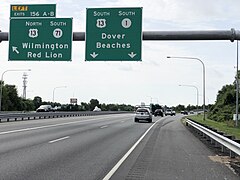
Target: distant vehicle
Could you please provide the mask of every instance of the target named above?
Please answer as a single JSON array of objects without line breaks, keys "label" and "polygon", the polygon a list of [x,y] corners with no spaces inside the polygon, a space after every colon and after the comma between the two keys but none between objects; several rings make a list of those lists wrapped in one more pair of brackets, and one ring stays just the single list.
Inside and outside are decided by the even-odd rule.
[{"label": "distant vehicle", "polygon": [[194,111],[190,111],[190,114],[194,114]]},{"label": "distant vehicle", "polygon": [[139,120],[145,120],[149,122],[150,124],[152,121],[152,115],[149,109],[147,108],[138,108],[136,111],[136,113],[134,119],[135,122],[139,122]]},{"label": "distant vehicle", "polygon": [[54,113],[54,110],[51,105],[41,105],[40,107],[36,109],[36,112],[48,112],[53,111]]},{"label": "distant vehicle", "polygon": [[186,111],[181,111],[181,114],[186,115],[188,115],[188,112]]},{"label": "distant vehicle", "polygon": [[176,111],[172,110],[172,115],[176,116],[174,115],[176,115]]},{"label": "distant vehicle", "polygon": [[57,111],[61,110],[61,106],[55,106],[53,109],[53,111]]},{"label": "distant vehicle", "polygon": [[165,112],[166,117],[168,115],[175,116],[176,114],[176,112],[171,109],[167,109]]},{"label": "distant vehicle", "polygon": [[96,112],[98,112],[102,110],[96,106],[95,107],[93,111]]},{"label": "distant vehicle", "polygon": [[162,109],[156,109],[154,113],[154,116],[159,116],[163,117],[163,113]]}]

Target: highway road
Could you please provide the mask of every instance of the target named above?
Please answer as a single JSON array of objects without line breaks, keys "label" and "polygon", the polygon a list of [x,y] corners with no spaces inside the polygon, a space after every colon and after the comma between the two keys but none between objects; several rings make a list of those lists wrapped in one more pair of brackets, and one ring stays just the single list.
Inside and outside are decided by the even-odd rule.
[{"label": "highway road", "polygon": [[182,115],[161,117],[154,117],[153,123],[147,123],[143,122],[137,123],[133,122],[133,114],[90,116],[24,121],[5,123],[0,123],[0,179],[9,180],[74,180],[117,179],[165,179],[191,179],[227,179],[231,180],[240,179],[226,165],[212,160],[209,158],[215,156],[205,145],[188,131],[180,122]]}]

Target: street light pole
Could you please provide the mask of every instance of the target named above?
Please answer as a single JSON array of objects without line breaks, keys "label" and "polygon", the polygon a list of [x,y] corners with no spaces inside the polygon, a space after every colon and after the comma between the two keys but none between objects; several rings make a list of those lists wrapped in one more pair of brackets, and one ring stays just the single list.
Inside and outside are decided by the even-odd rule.
[{"label": "street light pole", "polygon": [[31,71],[31,69],[9,69],[11,70],[7,70],[3,72],[1,76],[0,91],[0,112],[2,109],[2,96],[3,82],[3,77],[6,72],[13,71]]},{"label": "street light pole", "polygon": [[154,98],[157,102],[158,105],[159,103],[158,98]]},{"label": "street light pole", "polygon": [[192,87],[196,89],[197,93],[197,113],[198,115],[198,111],[199,97],[199,92],[197,87],[193,85],[179,85],[179,86]]},{"label": "street light pole", "polygon": [[238,99],[239,93],[239,83],[238,78],[239,80],[238,75],[238,40],[237,43],[237,63],[236,70],[237,68],[236,73],[236,120],[235,125],[237,128],[238,124],[238,118],[239,120],[238,116],[239,117],[238,113],[240,113],[238,111],[239,107],[239,103]]},{"label": "street light pole", "polygon": [[66,88],[68,86],[57,86],[59,87],[55,87],[53,90],[53,104],[54,102],[54,98],[55,90],[58,88]]},{"label": "street light pole", "polygon": [[203,120],[205,120],[205,77],[206,79],[205,75],[206,71],[205,73],[205,66],[202,60],[198,58],[192,57],[172,57],[168,56],[167,58],[173,58],[184,59],[188,59],[197,60],[202,64],[203,70]]},{"label": "street light pole", "polygon": [[149,97],[150,97],[150,104],[152,104],[152,99],[154,99],[150,96],[146,96]]}]

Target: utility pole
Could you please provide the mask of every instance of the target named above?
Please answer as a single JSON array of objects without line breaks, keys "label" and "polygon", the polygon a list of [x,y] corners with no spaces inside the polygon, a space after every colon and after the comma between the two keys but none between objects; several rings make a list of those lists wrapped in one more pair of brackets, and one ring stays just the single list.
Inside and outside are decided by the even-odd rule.
[{"label": "utility pole", "polygon": [[28,76],[25,72],[23,75],[23,99],[26,99],[26,95],[27,81],[27,76]]}]

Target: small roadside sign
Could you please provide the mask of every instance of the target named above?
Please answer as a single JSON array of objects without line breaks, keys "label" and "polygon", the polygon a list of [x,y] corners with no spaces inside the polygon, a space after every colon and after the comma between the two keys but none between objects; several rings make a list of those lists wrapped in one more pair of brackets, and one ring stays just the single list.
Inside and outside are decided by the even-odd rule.
[{"label": "small roadside sign", "polygon": [[70,98],[70,104],[77,104],[77,98]]}]

